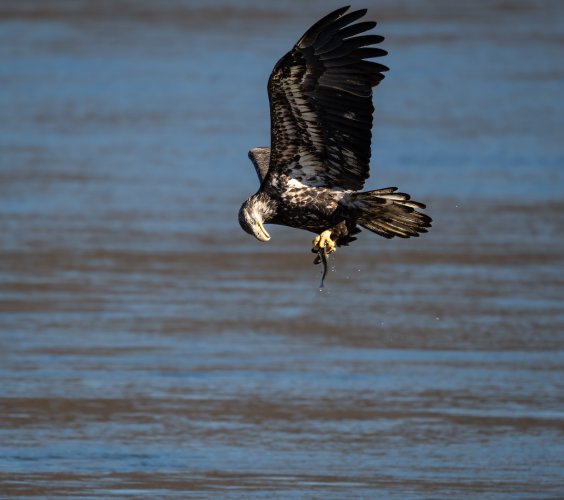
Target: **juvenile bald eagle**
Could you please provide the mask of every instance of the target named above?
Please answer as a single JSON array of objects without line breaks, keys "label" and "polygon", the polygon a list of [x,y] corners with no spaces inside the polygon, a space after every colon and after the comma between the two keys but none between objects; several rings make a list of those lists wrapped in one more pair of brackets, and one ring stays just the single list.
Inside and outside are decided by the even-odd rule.
[{"label": "juvenile bald eagle", "polygon": [[366,59],[385,56],[387,51],[373,46],[383,41],[383,37],[371,34],[358,35],[375,27],[375,21],[355,22],[366,14],[366,9],[347,13],[349,7],[343,7],[322,18],[301,37],[293,48],[276,63],[268,83],[271,118],[271,147],[254,148],[248,153],[260,180],[260,189],[244,202],[239,212],[239,224],[248,233],[263,241],[271,240],[263,224],[270,223],[289,226],[314,232],[313,252],[325,249],[328,253],[355,240],[361,226],[386,238],[419,236],[431,226],[431,218],[417,210],[426,206],[411,200],[408,194],[400,193],[393,187],[364,192],[360,192],[369,174],[373,106],[371,89],[382,80],[388,67]]}]

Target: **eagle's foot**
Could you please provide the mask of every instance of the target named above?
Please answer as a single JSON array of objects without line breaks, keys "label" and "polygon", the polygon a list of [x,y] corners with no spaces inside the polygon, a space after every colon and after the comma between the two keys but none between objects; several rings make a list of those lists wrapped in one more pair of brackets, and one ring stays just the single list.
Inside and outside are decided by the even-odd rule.
[{"label": "eagle's foot", "polygon": [[312,252],[317,252],[325,247],[327,254],[333,253],[336,249],[336,242],[331,239],[331,230],[326,230],[322,232],[322,233],[315,237],[312,243],[313,245]]}]

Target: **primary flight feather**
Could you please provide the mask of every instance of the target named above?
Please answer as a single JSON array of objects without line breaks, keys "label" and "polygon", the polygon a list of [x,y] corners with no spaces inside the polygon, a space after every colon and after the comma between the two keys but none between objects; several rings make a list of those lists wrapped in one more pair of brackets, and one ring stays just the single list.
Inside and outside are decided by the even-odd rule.
[{"label": "primary flight feather", "polygon": [[313,251],[332,251],[355,240],[362,227],[387,238],[419,236],[431,226],[431,218],[417,210],[426,206],[410,200],[410,196],[392,187],[364,192],[360,191],[369,175],[373,107],[371,90],[383,79],[387,66],[366,59],[384,57],[388,52],[376,46],[384,40],[382,36],[364,33],[377,25],[373,21],[356,22],[366,14],[366,9],[348,12],[349,7],[344,7],[328,14],[308,29],[291,50],[277,62],[268,81],[271,121],[271,147],[254,148],[248,153],[260,180],[260,189],[244,202],[239,212],[239,224],[248,233],[263,241],[271,240],[263,224],[272,223],[308,230],[317,234],[313,241]]}]

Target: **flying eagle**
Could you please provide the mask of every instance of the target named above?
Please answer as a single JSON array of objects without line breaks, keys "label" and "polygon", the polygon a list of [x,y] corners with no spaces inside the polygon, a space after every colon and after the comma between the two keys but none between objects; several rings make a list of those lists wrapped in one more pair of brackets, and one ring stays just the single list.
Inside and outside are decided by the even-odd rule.
[{"label": "flying eagle", "polygon": [[369,174],[373,106],[371,89],[383,79],[388,67],[366,59],[385,56],[387,51],[373,46],[383,41],[383,36],[371,34],[357,36],[375,27],[376,21],[355,22],[366,14],[366,9],[347,13],[349,7],[343,7],[325,16],[306,31],[291,50],[278,61],[273,70],[268,83],[271,119],[271,147],[252,148],[249,155],[260,181],[260,189],[242,204],[238,215],[242,229],[263,242],[271,239],[263,224],[270,223],[303,229],[316,233],[312,251],[332,253],[338,246],[346,245],[355,240],[362,227],[386,238],[419,236],[431,226],[431,218],[417,210],[426,206],[411,200],[408,194],[398,192],[396,187],[360,192]]}]

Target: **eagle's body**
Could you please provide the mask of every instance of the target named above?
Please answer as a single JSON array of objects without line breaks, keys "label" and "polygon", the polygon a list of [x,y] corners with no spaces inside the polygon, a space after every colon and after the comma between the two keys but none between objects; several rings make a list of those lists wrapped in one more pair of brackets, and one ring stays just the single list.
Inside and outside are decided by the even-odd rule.
[{"label": "eagle's body", "polygon": [[312,26],[289,52],[276,65],[270,77],[268,87],[271,110],[271,147],[254,148],[248,153],[261,183],[258,191],[244,202],[239,213],[239,220],[243,229],[263,241],[271,239],[263,225],[271,223],[303,229],[320,234],[314,241],[314,251],[327,245],[331,251],[356,239],[360,226],[388,238],[417,236],[430,226],[431,218],[415,210],[425,205],[410,200],[409,194],[397,193],[395,187],[360,193],[369,172],[373,107],[372,88],[382,80],[386,66],[364,59],[387,55],[385,51],[371,46],[382,41],[383,37],[376,35],[355,36],[374,27],[374,22],[353,23],[365,14],[366,10],[347,13],[346,7],[331,13]]}]

